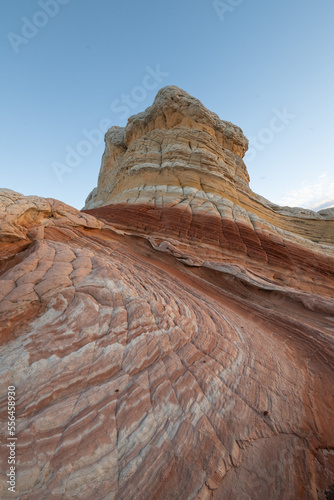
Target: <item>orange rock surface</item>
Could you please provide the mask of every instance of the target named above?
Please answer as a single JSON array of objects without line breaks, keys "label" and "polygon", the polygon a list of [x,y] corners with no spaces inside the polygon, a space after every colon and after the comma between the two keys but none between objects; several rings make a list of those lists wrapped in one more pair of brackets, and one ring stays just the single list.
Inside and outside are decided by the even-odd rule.
[{"label": "orange rock surface", "polygon": [[[151,108],[130,119],[126,128],[108,130],[98,187],[91,193],[83,213],[55,200],[24,196],[9,190],[0,190],[0,263],[1,419],[6,430],[7,386],[16,386],[17,456],[17,489],[20,499],[209,500],[257,500],[330,499],[334,489],[334,403],[333,399],[334,311],[334,215],[331,209],[319,213],[274,205],[250,191],[247,171],[242,159],[248,143],[238,127],[223,121],[178,87],[162,88]],[[14,498],[2,481],[0,498]],[[7,451],[1,455],[1,471],[7,471]]]}]

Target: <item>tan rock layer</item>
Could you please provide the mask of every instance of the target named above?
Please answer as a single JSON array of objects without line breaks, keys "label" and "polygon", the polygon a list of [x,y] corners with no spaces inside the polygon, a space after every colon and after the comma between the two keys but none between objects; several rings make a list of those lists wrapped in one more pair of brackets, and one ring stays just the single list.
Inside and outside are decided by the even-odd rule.
[{"label": "tan rock layer", "polygon": [[249,145],[240,128],[220,120],[218,116],[205,108],[199,101],[177,87],[169,86],[159,91],[152,106],[143,112],[130,118],[126,127],[112,127],[107,133],[105,139],[106,145],[99,176],[98,185],[87,198],[84,209],[93,209],[112,204],[131,204],[147,205],[151,207],[189,205],[191,209],[204,214],[212,213],[224,216],[235,205],[234,210],[239,210],[246,219],[255,216],[283,231],[287,231],[295,236],[326,244],[334,244],[334,209],[325,210],[318,212],[299,208],[281,207],[252,192],[249,186],[249,176],[242,158]]}]

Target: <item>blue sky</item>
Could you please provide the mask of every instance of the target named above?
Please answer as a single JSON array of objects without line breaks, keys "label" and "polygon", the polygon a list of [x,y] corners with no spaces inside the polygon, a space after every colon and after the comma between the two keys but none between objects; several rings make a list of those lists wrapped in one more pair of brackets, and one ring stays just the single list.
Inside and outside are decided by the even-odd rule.
[{"label": "blue sky", "polygon": [[334,204],[334,174],[332,148],[334,133],[334,69],[333,60],[334,38],[334,2],[330,0],[279,0],[168,0],[8,0],[2,2],[0,23],[2,76],[0,82],[1,108],[0,143],[1,186],[23,193],[56,198],[80,209],[87,195],[96,184],[104,147],[103,134],[110,125],[125,125],[129,116],[144,109],[151,104],[159,88],[169,84],[177,85],[196,97],[223,119],[239,125],[250,140],[250,149],[245,158],[253,190],[276,203],[315,208]]}]

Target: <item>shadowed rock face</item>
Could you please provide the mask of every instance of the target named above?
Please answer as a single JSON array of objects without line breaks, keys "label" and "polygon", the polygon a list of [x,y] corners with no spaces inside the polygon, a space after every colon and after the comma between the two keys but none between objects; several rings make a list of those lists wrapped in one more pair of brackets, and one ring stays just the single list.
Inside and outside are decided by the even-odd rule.
[{"label": "shadowed rock face", "polygon": [[[328,499],[334,490],[333,361],[334,311],[333,288],[334,266],[334,218],[331,209],[319,213],[274,205],[250,191],[248,174],[242,159],[248,144],[241,130],[205,109],[203,104],[176,87],[163,88],[150,108],[130,119],[126,129],[113,127],[106,133],[106,145],[98,185],[87,201],[84,213],[55,200],[24,196],[9,190],[0,190],[0,270],[1,412],[7,414],[7,386],[17,387],[17,489],[21,499],[102,499],[129,500],[192,499],[257,500]],[[13,498],[2,482],[1,498]],[[1,470],[7,470],[7,455],[1,454]]]}]

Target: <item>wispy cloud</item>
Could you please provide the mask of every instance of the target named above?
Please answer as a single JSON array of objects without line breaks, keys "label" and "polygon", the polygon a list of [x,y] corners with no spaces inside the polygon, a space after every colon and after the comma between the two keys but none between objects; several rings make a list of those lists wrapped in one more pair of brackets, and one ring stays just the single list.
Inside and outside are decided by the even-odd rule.
[{"label": "wispy cloud", "polygon": [[312,179],[303,180],[299,188],[289,191],[285,196],[280,199],[279,204],[281,205],[296,206],[311,209],[316,211],[334,206],[334,174],[326,172],[324,172],[320,175]]}]

